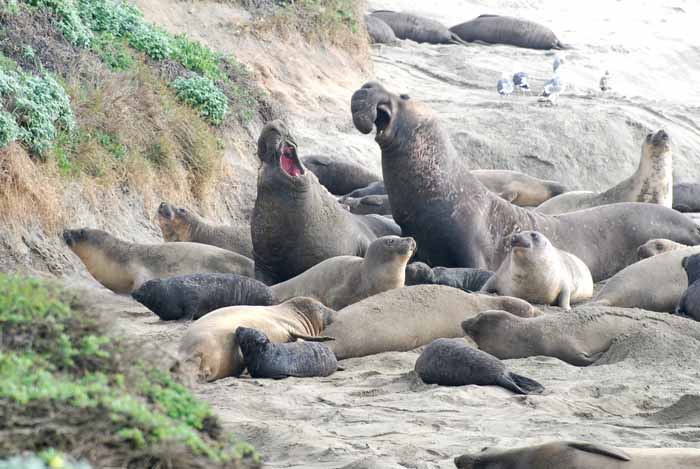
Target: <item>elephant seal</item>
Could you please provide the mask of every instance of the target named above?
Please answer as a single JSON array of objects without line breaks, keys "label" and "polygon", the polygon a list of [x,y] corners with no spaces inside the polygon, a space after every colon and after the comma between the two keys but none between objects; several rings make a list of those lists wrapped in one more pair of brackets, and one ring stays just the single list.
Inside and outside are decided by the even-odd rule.
[{"label": "elephant seal", "polygon": [[553,247],[549,240],[542,234],[535,231],[525,231],[512,236],[510,252],[497,272],[482,286],[482,291],[517,297],[532,303],[551,305],[555,304],[567,310],[571,309],[570,304],[590,299],[593,293],[593,281],[588,267],[576,256]]},{"label": "elephant seal", "polygon": [[386,191],[385,186],[383,181],[374,182],[363,188],[357,189],[345,195],[344,197],[353,198],[359,198],[372,195],[386,195]]},{"label": "elephant seal", "polygon": [[416,372],[425,383],[447,386],[481,385],[498,385],[517,394],[541,393],[544,389],[541,384],[533,380],[506,370],[506,366],[498,359],[484,352],[467,345],[462,338],[456,339],[436,339],[428,345],[418,358],[414,368]]},{"label": "elephant seal", "polygon": [[366,14],[365,19],[366,28],[370,38],[370,43],[381,44],[390,44],[388,45],[396,44],[398,40],[391,27],[379,18],[375,16],[367,15]]},{"label": "elephant seal", "polygon": [[548,200],[536,208],[536,212],[553,215],[570,212],[587,208],[623,202],[640,202],[657,204],[671,208],[673,195],[672,155],[670,137],[663,129],[653,133],[649,133],[643,142],[640,161],[636,172],[630,177],[604,192],[599,193],[580,191],[565,193]]},{"label": "elephant seal", "polygon": [[193,242],[207,244],[238,253],[249,258],[253,258],[253,249],[249,226],[244,229],[236,229],[230,226],[210,224],[193,212],[183,208],[175,207],[163,201],[158,208],[158,220],[164,240],[168,242]]},{"label": "elephant seal", "polygon": [[252,260],[236,253],[204,244],[183,242],[179,243],[141,244],[127,242],[119,239],[102,230],[84,228],[63,231],[63,239],[70,248],[81,260],[92,276],[105,287],[117,293],[129,294],[140,287],[146,281],[157,278],[199,273],[233,273],[251,277],[255,274]]},{"label": "elephant seal", "polygon": [[406,278],[405,282],[406,286],[426,284],[443,285],[459,289],[469,293],[481,290],[486,281],[494,275],[494,272],[477,269],[459,268],[430,267],[426,264],[421,262],[414,262],[406,266]]},{"label": "elephant seal", "polygon": [[364,258],[353,256],[339,256],[324,260],[296,277],[270,287],[277,300],[282,301],[298,296],[304,296],[316,299],[334,310],[338,310],[363,299],[391,289],[404,287],[406,264],[415,252],[416,244],[412,238],[401,238],[394,236],[380,237],[369,245]]},{"label": "elephant seal", "polygon": [[326,259],[341,255],[363,256],[371,242],[380,236],[400,234],[400,230],[394,222],[380,216],[356,215],[344,210],[336,200],[318,181],[311,171],[306,170],[296,154],[296,144],[286,127],[280,120],[269,122],[263,129],[258,142],[258,156],[262,163],[258,174],[257,195],[252,217],[251,228],[254,251],[256,278],[269,285],[290,279]]},{"label": "elephant seal", "polygon": [[391,351],[407,351],[429,343],[438,338],[456,338],[464,335],[460,327],[461,321],[483,310],[500,307],[520,316],[530,317],[541,313],[528,303],[520,299],[467,293],[456,289],[440,285],[418,285],[387,291],[365,299],[338,311],[332,323],[324,330],[324,334],[336,338],[329,345],[339,360]]},{"label": "elephant seal", "polygon": [[365,187],[370,184],[381,180],[381,178],[364,167],[358,164],[348,161],[340,159],[334,159],[324,156],[312,155],[301,158],[304,167],[309,170],[317,177],[319,182],[332,194],[341,196],[358,189]]},{"label": "elephant seal", "polygon": [[415,100],[393,94],[376,82],[370,82],[354,93],[351,102],[351,110],[355,126],[360,132],[369,133],[376,127],[377,131],[375,139],[381,149],[384,180],[394,219],[402,229],[403,235],[415,238],[418,245],[418,259],[430,265],[478,268],[495,271],[507,255],[509,236],[517,231],[532,230],[542,232],[555,247],[577,256],[588,266],[595,282],[607,278],[637,260],[636,248],[650,239],[664,238],[690,245],[700,244],[700,229],[695,223],[676,211],[659,205],[635,203],[609,205],[553,217],[512,205],[489,191],[465,166],[465,156],[457,154],[444,127],[428,108]]},{"label": "elephant seal", "polygon": [[520,18],[488,14],[484,14],[466,22],[451,27],[449,30],[466,42],[480,42],[490,44],[506,44],[524,48],[549,50],[550,49],[562,49],[566,48],[550,29],[535,22]]},{"label": "elephant seal", "polygon": [[682,262],[685,257],[700,252],[700,246],[695,246],[660,254],[640,261],[627,267],[609,279],[595,297],[593,304],[645,309],[660,312],[672,312],[676,307],[683,293],[688,286],[687,277],[682,266]]},{"label": "elephant seal", "polygon": [[336,313],[312,298],[297,297],[275,306],[235,306],[218,309],[193,322],[181,340],[179,353],[183,360],[198,362],[200,377],[207,381],[211,381],[229,376],[239,376],[246,366],[236,340],[235,331],[240,327],[254,328],[264,333],[272,342],[279,343],[288,342],[296,337],[308,340],[324,340],[318,336]]},{"label": "elephant seal", "polygon": [[678,183],[673,186],[673,209],[682,212],[700,212],[700,183]]},{"label": "elephant seal", "polygon": [[529,207],[537,206],[554,197],[564,193],[568,190],[566,186],[560,183],[553,181],[540,179],[520,172],[507,170],[472,170],[471,172],[484,186],[504,199],[516,205]]},{"label": "elephant seal", "polygon": [[387,195],[369,195],[360,198],[344,197],[338,200],[340,203],[348,206],[351,213],[360,214],[392,215],[391,209]]},{"label": "elephant seal", "polygon": [[537,469],[554,468],[579,469],[648,469],[653,468],[676,469],[692,469],[700,467],[700,450],[693,448],[619,448],[602,444],[579,441],[556,441],[540,445],[511,449],[485,448],[479,453],[467,454],[454,458],[454,464],[459,469]]},{"label": "elephant seal", "polygon": [[674,312],[679,315],[691,318],[700,322],[700,280],[700,253],[683,258],[682,265],[686,273],[688,282],[688,287],[682,295]]},{"label": "elephant seal", "polygon": [[245,327],[238,327],[235,332],[235,337],[250,375],[254,378],[264,378],[281,379],[289,377],[324,377],[333,374],[338,368],[337,360],[335,356],[325,344],[315,342],[297,341],[289,343],[272,343],[265,334],[258,330]]},{"label": "elephant seal", "polygon": [[197,319],[210,312],[223,307],[240,305],[257,306],[268,306],[276,303],[273,293],[266,285],[252,278],[233,274],[196,274],[165,278],[153,279],[142,284],[139,288],[132,292],[132,297],[164,320]]},{"label": "elephant seal", "polygon": [[689,247],[689,246],[666,239],[654,239],[645,243],[638,248],[637,253],[640,260],[655,256],[662,253]]},{"label": "elephant seal", "polygon": [[418,43],[443,44],[466,44],[459,36],[452,32],[444,25],[437,21],[406,13],[383,10],[371,12],[370,17],[374,17],[379,19],[386,23],[393,31],[396,37],[400,39],[408,39]]}]

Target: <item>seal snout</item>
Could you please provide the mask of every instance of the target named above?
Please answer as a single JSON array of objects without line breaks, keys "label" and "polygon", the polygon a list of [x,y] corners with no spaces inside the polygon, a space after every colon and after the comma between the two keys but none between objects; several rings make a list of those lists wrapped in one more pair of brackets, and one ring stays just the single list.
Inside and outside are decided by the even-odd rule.
[{"label": "seal snout", "polygon": [[511,248],[522,248],[527,249],[531,248],[533,244],[530,236],[520,233],[521,234],[514,235],[511,239]]},{"label": "seal snout", "polygon": [[665,130],[661,129],[652,135],[651,139],[651,143],[655,145],[659,145],[664,144],[668,142],[670,138],[668,134]]},{"label": "seal snout", "polygon": [[377,118],[377,109],[371,99],[371,91],[367,89],[363,88],[354,93],[351,99],[351,111],[355,127],[364,134],[368,134],[374,129],[374,123]]},{"label": "seal snout", "polygon": [[72,246],[74,242],[72,231],[73,230],[66,230],[68,229],[64,230],[62,235],[65,242],[68,246]]},{"label": "seal snout", "polygon": [[476,461],[472,455],[466,454],[454,458],[454,462],[455,466],[459,469],[473,469]]},{"label": "seal snout", "polygon": [[174,212],[171,206],[171,205],[166,202],[161,202],[161,203],[158,208],[158,215],[162,216],[164,218],[169,219],[173,219],[174,217]]}]

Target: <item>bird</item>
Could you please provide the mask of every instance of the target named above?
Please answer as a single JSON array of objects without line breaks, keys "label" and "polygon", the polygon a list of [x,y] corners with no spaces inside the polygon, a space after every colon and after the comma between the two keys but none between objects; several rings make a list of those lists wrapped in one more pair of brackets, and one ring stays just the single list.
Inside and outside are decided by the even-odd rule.
[{"label": "bird", "polygon": [[601,78],[599,84],[601,91],[604,92],[610,90],[610,74],[608,70],[606,70],[604,75]]},{"label": "bird", "polygon": [[512,81],[515,87],[518,89],[530,92],[530,89],[528,81],[528,74],[525,72],[518,72],[513,75]]},{"label": "bird", "polygon": [[544,83],[544,87],[543,92],[541,96],[545,98],[553,104],[556,98],[564,89],[565,85],[561,78],[558,74],[554,74],[551,78]]},{"label": "bird", "polygon": [[513,81],[508,78],[504,74],[501,79],[497,83],[497,90],[501,96],[510,95],[514,90],[514,86]]},{"label": "bird", "polygon": [[558,69],[561,65],[565,63],[564,58],[560,57],[559,55],[555,55],[555,57],[553,63],[553,71],[556,73]]}]

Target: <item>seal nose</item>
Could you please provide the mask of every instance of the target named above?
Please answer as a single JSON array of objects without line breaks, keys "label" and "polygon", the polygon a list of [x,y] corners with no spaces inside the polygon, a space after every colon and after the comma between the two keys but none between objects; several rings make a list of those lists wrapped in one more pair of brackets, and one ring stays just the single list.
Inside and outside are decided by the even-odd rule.
[{"label": "seal nose", "polygon": [[356,91],[351,98],[351,111],[355,127],[364,134],[368,134],[373,130],[375,121],[377,117],[377,106],[370,102],[370,90],[363,88]]},{"label": "seal nose", "polygon": [[668,141],[669,137],[665,130],[662,129],[655,133],[652,138],[652,142],[656,144]]},{"label": "seal nose", "polygon": [[71,230],[64,230],[62,234],[63,238],[65,242],[68,246],[71,246],[73,242]]},{"label": "seal nose", "polygon": [[517,247],[528,248],[532,247],[532,243],[529,238],[521,234],[516,234],[518,235],[514,235],[511,239],[511,247]]},{"label": "seal nose", "polygon": [[161,202],[158,209],[158,214],[166,218],[172,218],[173,214],[173,213],[169,204],[165,202]]}]

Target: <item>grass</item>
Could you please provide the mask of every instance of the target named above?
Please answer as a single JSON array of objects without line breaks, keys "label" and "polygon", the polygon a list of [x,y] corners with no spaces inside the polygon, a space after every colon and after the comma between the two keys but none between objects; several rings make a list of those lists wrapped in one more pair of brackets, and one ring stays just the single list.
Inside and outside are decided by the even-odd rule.
[{"label": "grass", "polygon": [[86,311],[74,311],[68,295],[38,280],[0,275],[0,413],[10,418],[0,423],[0,454],[11,455],[26,452],[60,452],[101,465],[136,465],[148,461],[150,466],[171,467],[175,461],[182,467],[239,467],[257,465],[259,459],[252,448],[225,435],[208,406],[195,398],[167,371],[137,356],[132,346],[104,333],[105,326]]}]

